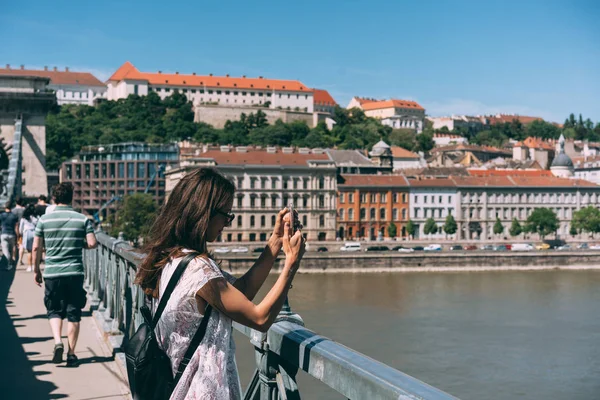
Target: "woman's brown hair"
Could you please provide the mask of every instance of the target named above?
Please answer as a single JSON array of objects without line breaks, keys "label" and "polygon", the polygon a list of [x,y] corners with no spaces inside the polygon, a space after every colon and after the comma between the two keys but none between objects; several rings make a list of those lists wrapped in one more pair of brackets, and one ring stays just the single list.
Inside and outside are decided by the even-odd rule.
[{"label": "woman's brown hair", "polygon": [[180,180],[171,193],[167,202],[162,208],[151,228],[144,247],[145,258],[138,267],[135,283],[140,285],[146,294],[158,297],[158,287],[162,270],[171,258],[181,255],[184,248],[193,250],[207,256],[206,235],[210,220],[217,210],[221,210],[228,206],[233,200],[235,188],[233,183],[213,168],[199,168],[188,173]]}]

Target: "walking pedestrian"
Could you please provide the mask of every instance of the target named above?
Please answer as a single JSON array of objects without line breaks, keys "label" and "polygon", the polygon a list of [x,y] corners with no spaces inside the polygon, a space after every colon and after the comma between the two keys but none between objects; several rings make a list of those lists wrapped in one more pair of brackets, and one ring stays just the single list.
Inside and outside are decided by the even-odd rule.
[{"label": "walking pedestrian", "polygon": [[0,239],[3,257],[7,259],[7,270],[11,270],[16,264],[16,257],[17,255],[15,251],[16,238],[19,232],[18,229],[18,217],[12,212],[11,208],[12,204],[8,201],[5,205],[4,212],[0,214],[0,224],[2,228],[2,232],[0,236]]},{"label": "walking pedestrian", "polygon": [[36,209],[36,215],[40,216],[44,215],[48,206],[47,202],[47,198],[45,195],[41,195],[38,197],[38,201],[35,207]]},{"label": "walking pedestrian", "polygon": [[[187,253],[194,252],[198,254],[187,266],[170,296],[155,331],[159,346],[170,358],[173,375],[177,372],[180,364],[206,313],[208,317],[205,337],[197,348],[172,393],[170,400],[189,399],[242,399],[232,333],[232,320],[264,332],[272,325],[281,309],[304,252],[305,242],[299,229],[294,235],[289,222],[290,217],[287,208],[279,212],[273,232],[264,250],[253,267],[238,279],[220,269],[207,250],[207,243],[215,241],[226,227],[236,218],[231,212],[234,198],[234,184],[214,169],[203,168],[189,173],[180,180],[153,225],[146,247],[146,257],[138,269],[136,281],[148,294],[158,298],[162,296],[172,275]],[[279,277],[264,299],[257,306],[252,302],[268,275],[282,246],[285,252],[285,261]]]},{"label": "walking pedestrian", "polygon": [[35,214],[35,206],[31,204],[26,207],[22,217],[19,223],[19,232],[22,238],[21,244],[19,250],[19,262],[23,265],[22,261],[26,251],[28,254],[28,263],[27,272],[31,272],[33,269],[33,251],[32,253],[35,229],[38,219],[38,218]]},{"label": "walking pedestrian", "polygon": [[[52,363],[61,363],[63,358],[64,346],[61,339],[63,319],[67,319],[68,350],[67,355],[67,367],[74,367],[78,365],[78,359],[75,353],[80,327],[81,311],[86,304],[87,294],[83,287],[84,278],[83,259],[83,249],[95,248],[97,244],[91,221],[82,214],[74,211],[70,206],[73,195],[73,185],[67,182],[57,185],[53,192],[54,201],[57,206],[54,212],[41,216],[36,226],[33,247],[35,260],[34,264],[35,282],[40,287],[43,281],[45,285],[44,302],[55,342]],[[43,276],[40,267],[42,254],[44,246],[46,247],[46,263]]]},{"label": "walking pedestrian", "polygon": [[[18,198],[14,207],[11,211],[16,215],[18,219],[18,224],[23,216],[25,210],[24,201],[22,198]],[[20,229],[16,238],[15,248],[14,249],[16,256],[18,256],[18,261],[20,265],[23,265],[23,261],[20,252],[18,252],[21,246],[22,242],[22,232]]]}]

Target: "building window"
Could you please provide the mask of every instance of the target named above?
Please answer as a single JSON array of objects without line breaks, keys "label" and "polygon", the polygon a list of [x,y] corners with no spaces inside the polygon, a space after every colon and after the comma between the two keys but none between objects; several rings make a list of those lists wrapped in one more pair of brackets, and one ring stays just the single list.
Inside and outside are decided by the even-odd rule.
[{"label": "building window", "polygon": [[325,225],[325,217],[324,215],[320,215],[319,218],[319,225],[320,227],[324,227]]},{"label": "building window", "polygon": [[448,196],[448,202],[450,205],[452,201],[451,200],[451,196]]},{"label": "building window", "polygon": [[360,196],[360,203],[362,204],[366,203],[367,199],[366,201],[366,193],[361,193]]},{"label": "building window", "polygon": [[243,177],[238,177],[237,180],[237,188],[240,189],[242,188],[243,182]]},{"label": "building window", "polygon": [[398,195],[397,193],[393,193],[393,203],[397,203],[398,201]]},{"label": "building window", "polygon": [[383,220],[383,222],[386,218],[386,212],[385,208],[380,208],[380,220]]},{"label": "building window", "polygon": [[364,220],[366,217],[366,209],[364,208],[360,208],[360,220]]},{"label": "building window", "polygon": [[402,220],[405,220],[406,218],[406,209],[402,209]]},{"label": "building window", "polygon": [[250,189],[254,189],[255,188],[255,184],[256,178],[251,178],[250,181]]},{"label": "building window", "polygon": [[143,163],[137,163],[137,178],[144,178],[145,176],[145,164]]},{"label": "building window", "polygon": [[261,189],[266,189],[267,183],[267,182],[266,178],[262,178],[264,179],[261,179]]},{"label": "building window", "polygon": [[324,189],[325,187],[325,181],[324,177],[320,177],[319,180],[319,189]]},{"label": "building window", "polygon": [[319,208],[324,208],[325,206],[325,199],[323,195],[320,195],[319,198]]},{"label": "building window", "polygon": [[298,189],[297,185],[298,183],[296,178],[293,178],[293,189]]},{"label": "building window", "polygon": [[250,207],[253,208],[255,207],[255,201],[256,197],[253,195],[251,195],[250,200]]},{"label": "building window", "polygon": [[261,197],[261,208],[266,208],[266,197]]},{"label": "building window", "polygon": [[308,189],[308,181],[309,183],[308,179],[304,179],[303,182],[303,189]]},{"label": "building window", "polygon": [[238,208],[242,208],[243,206],[243,196],[239,196],[238,198],[237,196],[237,206]]},{"label": "building window", "polygon": [[428,203],[428,196],[425,195],[424,198],[424,202],[425,204]]},{"label": "building window", "polygon": [[340,192],[339,199],[340,204],[344,204],[344,195],[345,194],[341,193]]},{"label": "building window", "polygon": [[250,227],[254,227],[255,225],[255,217],[253,214],[250,218]]},{"label": "building window", "polygon": [[128,169],[127,173],[127,177],[129,178],[133,178],[135,177],[134,175],[135,171],[135,167],[134,163],[127,163],[127,169]]},{"label": "building window", "polygon": [[348,202],[350,203],[354,203],[354,197],[353,193],[349,193],[348,196]]},{"label": "building window", "polygon": [[344,218],[344,210],[345,209],[341,208],[339,210],[339,216],[340,220],[342,220],[343,222]]},{"label": "building window", "polygon": [[305,215],[303,215],[302,219],[302,223],[304,227],[307,227],[307,216]]},{"label": "building window", "polygon": [[377,201],[377,195],[376,193],[372,193],[370,197],[371,201],[371,203],[376,203]]},{"label": "building window", "polygon": [[348,210],[348,219],[349,221],[353,221],[354,220],[353,209],[351,208],[349,209]]},{"label": "building window", "polygon": [[237,217],[237,225],[238,227],[242,227],[242,217],[243,216],[239,215]]},{"label": "building window", "polygon": [[271,216],[271,226],[274,227],[276,223],[276,216],[272,215],[274,216]]},{"label": "building window", "polygon": [[439,202],[441,205],[442,201],[443,203],[442,196],[439,196]]},{"label": "building window", "polygon": [[287,179],[283,179],[282,177],[282,181],[283,189],[288,189],[288,183]]},{"label": "building window", "polygon": [[398,209],[396,208],[394,208],[392,212],[392,220],[394,221],[398,220]]},{"label": "building window", "polygon": [[308,207],[308,197],[304,196],[306,197],[303,197],[303,207],[306,208]]},{"label": "building window", "polygon": [[260,219],[261,221],[261,227],[265,227],[266,225],[266,218],[263,214],[263,217],[262,215]]}]

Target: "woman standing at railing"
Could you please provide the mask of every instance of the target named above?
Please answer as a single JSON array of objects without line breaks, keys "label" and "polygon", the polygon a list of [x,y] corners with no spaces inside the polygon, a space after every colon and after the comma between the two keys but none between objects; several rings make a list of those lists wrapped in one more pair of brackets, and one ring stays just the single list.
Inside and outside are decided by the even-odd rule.
[{"label": "woman standing at railing", "polygon": [[[241,399],[241,388],[235,360],[235,347],[232,335],[232,320],[263,332],[267,331],[279,313],[305,250],[305,241],[299,230],[292,234],[287,209],[279,212],[274,230],[264,251],[251,269],[238,279],[221,270],[208,253],[206,243],[216,240],[226,226],[230,225],[235,217],[231,212],[235,188],[232,182],[213,169],[203,168],[189,173],[177,184],[153,225],[145,250],[147,256],[139,267],[136,281],[150,295],[160,299],[172,274],[187,252],[200,253],[187,267],[171,296],[156,329],[157,337],[161,347],[169,356],[174,374],[200,324],[207,305],[212,306],[205,335],[173,392],[171,399]],[[256,306],[252,301],[267,277],[282,246],[286,255],[283,271],[262,302]]]}]

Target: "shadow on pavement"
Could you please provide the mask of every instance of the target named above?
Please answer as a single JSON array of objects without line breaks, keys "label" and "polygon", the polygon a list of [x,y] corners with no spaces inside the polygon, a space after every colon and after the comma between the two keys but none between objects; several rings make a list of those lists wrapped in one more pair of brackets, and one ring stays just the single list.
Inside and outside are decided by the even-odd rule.
[{"label": "shadow on pavement", "polygon": [[33,363],[28,360],[27,355],[23,347],[23,343],[31,343],[42,340],[48,340],[48,338],[22,338],[18,336],[8,309],[13,304],[7,304],[9,291],[15,277],[15,268],[10,271],[0,270],[0,341],[2,350],[0,360],[0,391],[2,399],[55,399],[67,397],[63,395],[50,393],[58,388],[53,383],[39,380],[36,377],[43,375],[41,371],[33,372]]}]

